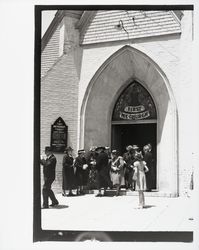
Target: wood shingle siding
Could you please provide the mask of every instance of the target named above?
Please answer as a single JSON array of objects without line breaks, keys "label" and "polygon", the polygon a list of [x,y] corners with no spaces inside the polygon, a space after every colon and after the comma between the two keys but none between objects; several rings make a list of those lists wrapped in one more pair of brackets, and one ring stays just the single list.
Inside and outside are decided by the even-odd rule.
[{"label": "wood shingle siding", "polygon": [[[180,33],[181,29],[180,24],[174,16],[173,11],[133,11],[116,10],[112,11],[97,11],[93,17],[87,22],[86,27],[82,27],[80,38],[80,42],[82,45],[87,44],[106,42],[113,41],[131,39],[145,37],[156,36],[170,34]],[[124,29],[116,29],[119,22],[123,25]]]},{"label": "wood shingle siding", "polygon": [[60,27],[58,26],[56,30],[48,42],[46,46],[41,55],[41,77],[45,76],[48,71],[54,64],[57,60],[59,56],[59,39]]}]

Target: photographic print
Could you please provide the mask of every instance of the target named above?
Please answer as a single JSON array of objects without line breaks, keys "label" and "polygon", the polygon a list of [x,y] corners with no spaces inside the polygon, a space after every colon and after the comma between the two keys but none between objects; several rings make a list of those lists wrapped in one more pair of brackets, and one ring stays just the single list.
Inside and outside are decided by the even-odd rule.
[{"label": "photographic print", "polygon": [[35,10],[35,49],[34,164],[34,241],[51,241],[55,240],[66,241],[161,241],[192,242],[194,226],[194,207],[193,203],[194,175],[192,137],[188,134],[190,129],[190,115],[188,111],[195,105],[192,96],[193,78],[192,74],[193,26],[194,5],[152,6],[126,5],[114,6],[42,6],[36,5]]}]

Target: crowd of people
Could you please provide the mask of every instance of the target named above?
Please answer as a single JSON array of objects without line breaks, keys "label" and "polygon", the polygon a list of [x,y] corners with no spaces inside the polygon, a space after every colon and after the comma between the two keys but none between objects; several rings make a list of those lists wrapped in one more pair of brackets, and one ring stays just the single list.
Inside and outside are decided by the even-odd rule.
[{"label": "crowd of people", "polygon": [[[110,147],[93,147],[87,152],[84,150],[78,150],[78,156],[74,157],[72,147],[65,148],[62,165],[62,175],[63,179],[62,184],[62,196],[70,196],[83,195],[85,190],[99,189],[96,197],[107,196],[107,189],[116,189],[115,195],[119,196],[121,187],[125,187],[127,189],[135,190],[139,192],[139,207],[142,208],[145,206],[144,195],[144,191],[151,191],[152,188],[151,183],[153,183],[154,160],[152,152],[152,147],[150,143],[145,145],[142,150],[136,145],[128,145],[126,148],[126,152],[121,156],[117,150],[110,151]],[[43,208],[49,208],[48,199],[49,197],[52,202],[51,207],[59,204],[51,188],[52,183],[55,179],[56,158],[53,153],[51,147],[45,147],[45,156],[42,156],[40,162],[43,166],[44,182],[42,191],[43,197]]]}]

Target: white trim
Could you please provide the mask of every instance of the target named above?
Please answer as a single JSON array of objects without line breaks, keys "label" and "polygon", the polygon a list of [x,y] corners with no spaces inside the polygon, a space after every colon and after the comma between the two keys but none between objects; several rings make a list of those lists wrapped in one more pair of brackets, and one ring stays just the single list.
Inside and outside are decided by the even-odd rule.
[{"label": "white trim", "polygon": [[147,120],[124,120],[116,121],[112,121],[112,125],[127,124],[144,124],[153,123],[157,123],[157,120],[155,119],[147,119],[149,120],[145,119]]}]

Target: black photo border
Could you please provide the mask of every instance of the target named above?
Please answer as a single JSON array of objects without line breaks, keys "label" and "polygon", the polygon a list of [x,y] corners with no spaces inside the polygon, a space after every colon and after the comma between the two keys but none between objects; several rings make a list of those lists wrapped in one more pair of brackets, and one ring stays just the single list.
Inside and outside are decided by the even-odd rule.
[{"label": "black photo border", "polygon": [[42,11],[49,10],[113,10],[111,9],[127,10],[194,10],[194,4],[189,5],[34,5],[35,17],[35,37],[34,60],[34,149],[33,178],[34,189],[33,204],[33,242],[42,241],[76,241],[80,240],[81,236],[89,238],[96,237],[101,241],[131,242],[193,242],[193,232],[187,231],[175,232],[164,232],[160,231],[154,232],[141,232],[131,231],[127,232],[119,231],[110,231],[106,232],[98,231],[87,231],[55,230],[42,230],[41,225],[41,201],[40,158],[40,106],[41,102],[40,95],[41,88],[40,84],[41,60],[41,17]]}]

